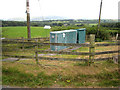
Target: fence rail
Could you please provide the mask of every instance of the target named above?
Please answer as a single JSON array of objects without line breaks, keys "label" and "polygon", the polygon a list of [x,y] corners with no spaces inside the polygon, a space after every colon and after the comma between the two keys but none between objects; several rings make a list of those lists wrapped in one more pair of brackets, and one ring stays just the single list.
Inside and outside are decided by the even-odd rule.
[{"label": "fence rail", "polygon": [[[59,58],[45,57],[37,57],[39,60],[53,60],[66,61],[88,61],[90,59],[79,59],[65,58]],[[34,59],[35,58],[36,59],[36,56],[24,56],[10,55],[2,55],[6,57],[20,58],[30,59]],[[113,57],[109,57],[107,58],[102,58],[94,59],[94,61],[100,61],[98,60],[102,61],[100,60],[106,60],[113,59]]]},{"label": "fence rail", "polygon": [[27,58],[30,59],[35,57],[33,56],[25,56],[13,55],[7,55],[3,54],[5,55],[1,55],[7,57],[20,58]]},{"label": "fence rail", "polygon": [[[70,52],[58,51],[49,51],[39,50],[41,51],[37,51],[35,52],[46,53],[51,53],[60,54],[73,55],[90,55],[92,53],[86,52]],[[109,51],[99,52],[95,52],[94,55],[109,54],[112,53],[116,53],[120,52],[120,50],[116,50],[118,51]]]},{"label": "fence rail", "polygon": [[[87,43],[83,44],[67,43],[46,43],[32,42],[26,42],[18,41],[14,41],[2,40],[2,43],[7,43],[11,44],[9,43],[13,44],[17,44],[15,43],[20,44],[24,44],[22,43],[27,44],[32,45],[30,44],[35,45],[49,45],[62,46],[76,46],[89,47],[91,45],[89,44],[85,44]],[[113,46],[120,45],[120,43],[111,43],[107,44],[108,43],[104,44],[95,44],[95,46]]]},{"label": "fence rail", "polygon": [[21,37],[21,39],[17,39],[11,38],[12,39],[8,38],[2,39],[5,40],[14,40],[12,41],[19,40],[30,40],[43,39],[49,39],[49,37],[45,37],[37,38],[32,38],[30,39]]},{"label": "fence rail", "polygon": [[71,52],[59,51],[49,51],[39,50],[41,51],[37,51],[35,52],[46,53],[52,53],[59,54],[72,55],[89,55],[89,52]]},{"label": "fence rail", "polygon": [[107,54],[114,53],[120,53],[120,50],[116,50],[118,51],[110,51],[100,52],[96,52],[95,55]]},{"label": "fence rail", "polygon": [[116,42],[118,43],[112,43],[106,44],[108,43],[104,44],[94,44],[97,46],[113,46],[120,45],[120,43]]},{"label": "fence rail", "polygon": [[[38,45],[36,46],[41,45],[47,45],[62,46],[76,46],[89,47],[89,52],[73,52],[57,51],[51,51],[39,50],[41,51],[36,50],[35,52],[35,56],[22,56],[6,55],[2,55],[8,57],[23,58],[35,58],[37,64],[38,64],[38,60],[40,59],[49,60],[65,60],[80,61],[88,61],[88,65],[90,64],[89,61],[104,60],[112,59],[112,57],[105,58],[101,58],[95,59],[94,56],[97,55],[105,54],[116,53],[120,53],[120,52],[119,50],[115,51],[109,51],[99,52],[95,52],[95,47],[102,46],[115,46],[120,45],[120,43],[118,42],[111,43],[99,44],[100,43],[95,44],[95,35],[90,35],[90,42],[89,44],[85,43],[83,44],[67,43],[48,43],[38,42],[24,41],[29,39],[19,39],[22,41],[20,41],[17,39],[15,39],[19,41],[17,41],[10,39],[6,39],[2,40],[2,44],[3,43],[7,44],[5,43],[12,44],[14,43],[18,44],[22,44],[24,47],[25,43],[27,46],[27,44],[32,45]],[[39,57],[38,53],[53,53],[58,54],[73,55],[89,55],[89,59],[79,59],[63,58],[57,58],[43,57]],[[40,38],[43,39],[45,38]],[[34,39],[36,39],[35,37]]]}]

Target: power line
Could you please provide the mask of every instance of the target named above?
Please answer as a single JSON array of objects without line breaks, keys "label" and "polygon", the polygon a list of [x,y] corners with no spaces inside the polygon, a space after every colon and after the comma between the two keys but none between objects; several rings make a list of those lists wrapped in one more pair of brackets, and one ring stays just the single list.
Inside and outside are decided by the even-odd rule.
[{"label": "power line", "polygon": [[39,2],[42,0],[38,0],[40,10],[42,19],[44,22],[44,19],[42,11],[41,3]]}]

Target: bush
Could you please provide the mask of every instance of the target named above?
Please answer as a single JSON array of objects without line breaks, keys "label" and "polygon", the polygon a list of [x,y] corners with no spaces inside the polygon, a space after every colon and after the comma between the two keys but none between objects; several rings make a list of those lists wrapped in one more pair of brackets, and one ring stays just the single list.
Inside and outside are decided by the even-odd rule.
[{"label": "bush", "polygon": [[86,33],[87,35],[94,34],[95,34],[95,41],[100,41],[98,42],[105,40],[109,40],[110,38],[110,34],[107,29],[106,31],[106,28],[102,28],[98,31],[97,25],[96,27],[87,27],[86,30],[87,30]]},{"label": "bush", "polygon": [[52,27],[51,30],[53,31],[57,31],[66,30],[75,29],[79,29],[81,27],[73,26],[54,26],[56,27]]},{"label": "bush", "polygon": [[110,33],[106,30],[100,30],[96,36],[96,38],[100,38],[102,40],[109,40],[110,38]]}]

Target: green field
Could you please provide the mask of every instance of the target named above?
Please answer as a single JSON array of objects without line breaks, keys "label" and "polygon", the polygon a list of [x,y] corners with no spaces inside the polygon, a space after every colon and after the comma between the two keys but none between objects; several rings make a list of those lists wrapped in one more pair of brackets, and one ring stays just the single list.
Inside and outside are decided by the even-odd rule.
[{"label": "green field", "polygon": [[[27,27],[2,27],[2,37],[9,38],[21,38],[22,37],[27,38]],[[48,38],[50,31],[50,30],[45,29],[42,27],[31,27],[31,38],[45,37],[47,36]]]}]

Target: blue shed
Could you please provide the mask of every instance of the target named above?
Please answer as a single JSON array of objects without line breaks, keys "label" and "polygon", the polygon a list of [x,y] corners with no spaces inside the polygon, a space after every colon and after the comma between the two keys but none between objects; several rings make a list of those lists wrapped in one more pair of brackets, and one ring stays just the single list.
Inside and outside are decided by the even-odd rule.
[{"label": "blue shed", "polygon": [[[77,41],[77,31],[75,30],[63,30],[65,31],[60,31],[50,32],[50,43],[76,43]],[[50,46],[51,50],[56,51],[58,51],[66,48],[69,46],[56,46],[52,45]]]},{"label": "blue shed", "polygon": [[74,29],[77,30],[77,43],[85,43],[86,32],[86,28],[83,28],[79,29]]}]

